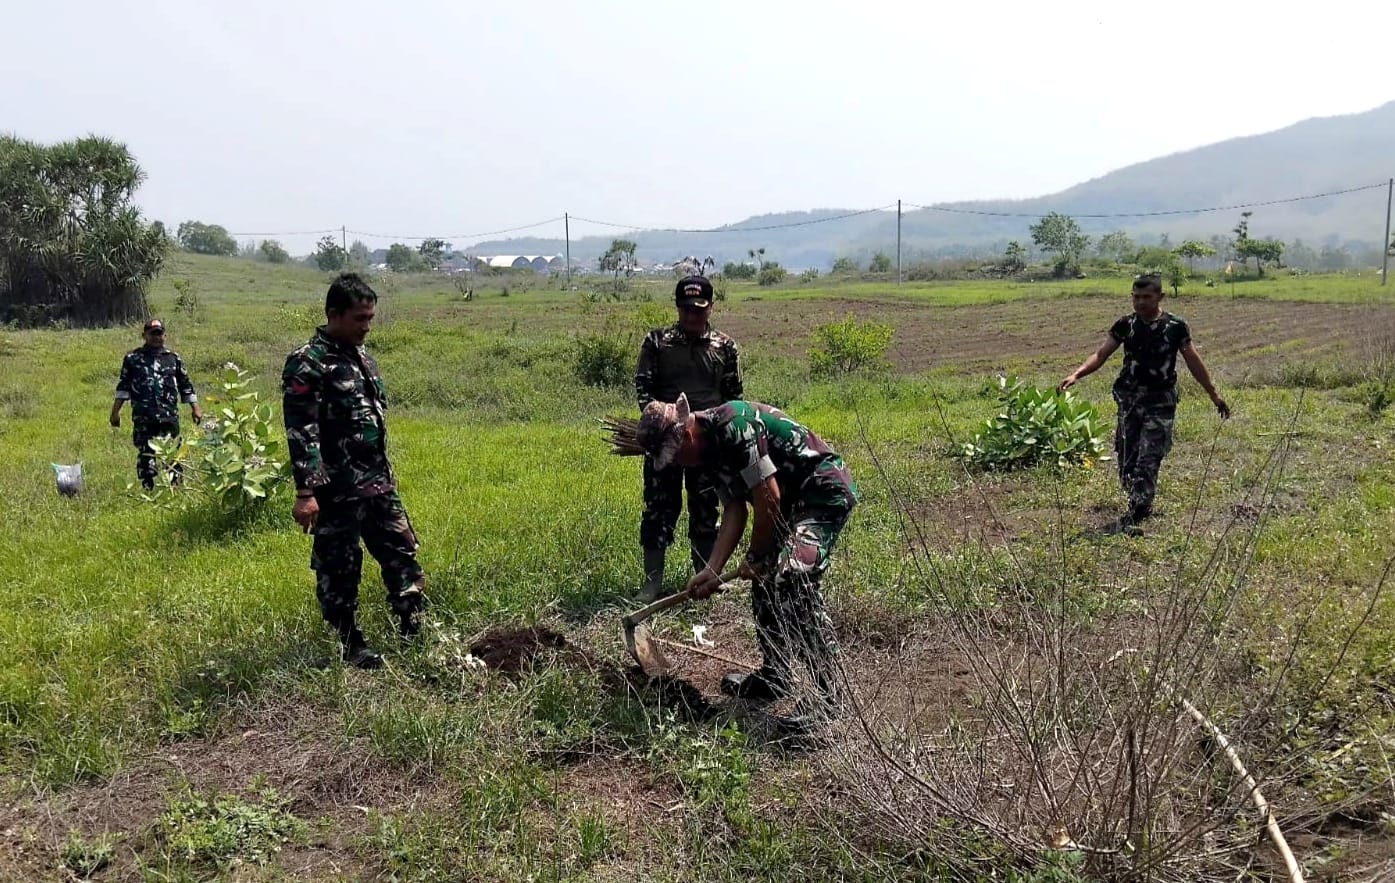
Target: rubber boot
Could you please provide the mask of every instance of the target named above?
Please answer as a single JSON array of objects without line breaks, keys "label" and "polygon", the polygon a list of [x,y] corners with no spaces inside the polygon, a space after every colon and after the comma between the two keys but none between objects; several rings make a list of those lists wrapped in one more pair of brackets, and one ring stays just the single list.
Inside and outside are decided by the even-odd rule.
[{"label": "rubber boot", "polygon": [[654,601],[659,597],[662,588],[665,560],[665,549],[647,549],[643,549],[644,578],[636,599],[642,603]]},{"label": "rubber boot", "polygon": [[354,667],[367,670],[378,669],[383,666],[382,656],[368,645],[363,635],[356,625],[351,620],[345,623],[336,623],[342,650],[342,658],[345,663]]},{"label": "rubber boot", "polygon": [[393,602],[392,606],[398,618],[399,634],[403,643],[409,643],[419,635],[422,628],[426,598],[419,583],[403,590]]},{"label": "rubber boot", "polygon": [[782,673],[764,667],[753,672],[745,673],[730,673],[724,676],[720,684],[720,691],[727,695],[754,702],[773,702],[789,694],[788,680]]}]

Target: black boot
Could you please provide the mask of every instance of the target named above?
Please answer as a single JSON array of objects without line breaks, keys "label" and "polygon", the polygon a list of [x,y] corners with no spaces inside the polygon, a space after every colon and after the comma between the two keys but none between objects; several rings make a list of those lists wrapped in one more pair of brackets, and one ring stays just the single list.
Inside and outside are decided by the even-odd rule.
[{"label": "black boot", "polygon": [[354,626],[346,633],[341,633],[342,657],[345,663],[359,669],[370,670],[382,668],[384,663],[381,655],[368,645],[364,637],[358,628]]},{"label": "black boot", "polygon": [[720,685],[721,691],[727,695],[755,702],[772,702],[789,695],[788,679],[773,669],[763,667],[757,671],[748,673],[731,673],[724,676]]},{"label": "black boot", "polygon": [[637,596],[637,600],[642,603],[652,602],[658,598],[662,590],[665,559],[665,548],[652,549],[644,548],[643,553],[644,578]]},{"label": "black boot", "polygon": [[404,642],[409,642],[420,634],[423,622],[426,598],[419,585],[412,585],[403,591],[394,602],[393,606],[398,618],[399,634]]},{"label": "black boot", "polygon": [[1143,533],[1141,523],[1152,517],[1151,505],[1133,505],[1125,515],[1121,517],[1118,523],[1120,532],[1130,536],[1142,536]]}]

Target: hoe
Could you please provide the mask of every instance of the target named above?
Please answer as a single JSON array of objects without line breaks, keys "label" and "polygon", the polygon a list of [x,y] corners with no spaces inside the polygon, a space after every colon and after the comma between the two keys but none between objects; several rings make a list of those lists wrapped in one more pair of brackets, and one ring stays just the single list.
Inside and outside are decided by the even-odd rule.
[{"label": "hoe", "polygon": [[[669,673],[670,665],[658,643],[643,623],[655,614],[688,601],[692,597],[687,589],[655,601],[625,616],[622,620],[624,638],[626,649],[646,674],[653,678]],[[720,576],[720,587],[738,578],[735,571]]]}]

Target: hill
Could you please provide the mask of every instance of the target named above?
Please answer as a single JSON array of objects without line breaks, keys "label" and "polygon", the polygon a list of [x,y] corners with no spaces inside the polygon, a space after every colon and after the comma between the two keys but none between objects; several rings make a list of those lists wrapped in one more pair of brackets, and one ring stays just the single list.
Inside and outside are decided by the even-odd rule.
[{"label": "hill", "polygon": [[[1027,239],[1031,217],[1002,217],[987,213],[1038,215],[1055,210],[1069,214],[1135,214],[1131,217],[1080,219],[1086,231],[1095,234],[1122,228],[1144,239],[1167,233],[1175,240],[1229,233],[1240,210],[1147,217],[1142,214],[1278,200],[1381,184],[1395,172],[1395,101],[1364,113],[1306,120],[1273,132],[1232,139],[1128,166],[1056,193],[1029,199],[948,203],[906,211],[902,219],[903,252],[907,257],[994,253],[1009,239]],[[896,219],[892,210],[851,215],[847,208],[759,215],[706,233],[662,231],[616,232],[635,241],[643,259],[669,261],[686,254],[712,255],[720,262],[742,259],[750,248],[765,247],[769,255],[791,267],[828,267],[837,255],[865,256],[895,247]],[[1257,207],[1250,226],[1254,236],[1378,247],[1384,229],[1386,191],[1378,187],[1332,197]],[[471,250],[479,254],[561,252],[565,243],[556,239],[523,238],[482,242]],[[573,258],[590,263],[604,251],[612,236],[587,236],[572,241]]]}]

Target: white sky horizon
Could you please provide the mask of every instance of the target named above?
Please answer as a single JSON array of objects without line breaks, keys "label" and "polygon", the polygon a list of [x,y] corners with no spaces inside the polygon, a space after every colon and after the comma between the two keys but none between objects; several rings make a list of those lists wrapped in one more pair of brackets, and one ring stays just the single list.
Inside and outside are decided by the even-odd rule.
[{"label": "white sky horizon", "polygon": [[[235,6],[152,0],[61,0],[7,9],[8,48],[0,57],[0,131],[46,143],[95,132],[128,143],[148,176],[136,199],[152,220],[219,223],[242,238],[268,233],[303,254],[317,236],[283,234],[348,227],[373,248],[403,236],[456,238],[571,214],[645,227],[711,227],[776,212],[1045,195],[1137,162],[1231,138],[1271,131],[1305,119],[1367,111],[1393,98],[1385,57],[1368,45],[1395,20],[1389,7],[1336,0],[1320,8],[1179,0],[1164,8],[1100,2],[974,4],[945,9],[872,0],[855,5],[779,0],[661,4],[602,0],[584,6],[523,0],[497,6],[416,0],[389,7],[353,0],[334,5],[250,0]],[[573,238],[616,231],[574,221]],[[560,224],[509,235],[562,235]]]}]

